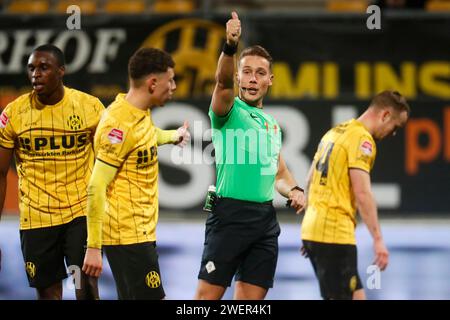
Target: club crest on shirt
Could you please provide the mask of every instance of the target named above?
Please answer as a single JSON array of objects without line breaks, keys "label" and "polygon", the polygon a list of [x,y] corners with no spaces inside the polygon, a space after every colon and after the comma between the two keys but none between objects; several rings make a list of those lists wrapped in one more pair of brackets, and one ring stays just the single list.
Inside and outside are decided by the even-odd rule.
[{"label": "club crest on shirt", "polygon": [[113,128],[108,134],[108,138],[111,143],[111,144],[115,144],[120,143],[123,141],[123,131]]},{"label": "club crest on shirt", "polygon": [[367,156],[370,156],[372,153],[373,147],[372,149],[372,145],[369,141],[365,141],[361,144],[360,148],[363,154]]},{"label": "club crest on shirt", "polygon": [[2,112],[0,116],[0,128],[5,128],[9,120],[9,119],[5,112]]},{"label": "club crest on shirt", "polygon": [[73,114],[75,115],[70,115],[67,121],[67,123],[71,130],[80,130],[82,127],[83,122],[80,116]]}]

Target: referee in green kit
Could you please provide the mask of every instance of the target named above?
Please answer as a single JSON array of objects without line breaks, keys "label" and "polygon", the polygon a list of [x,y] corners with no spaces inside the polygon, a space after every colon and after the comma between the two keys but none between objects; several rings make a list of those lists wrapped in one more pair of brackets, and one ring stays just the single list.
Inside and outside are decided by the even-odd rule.
[{"label": "referee in green kit", "polygon": [[249,47],[242,51],[238,61],[237,82],[239,89],[239,96],[234,98],[234,58],[241,33],[241,25],[237,13],[233,12],[226,26],[226,42],[219,60],[216,75],[216,84],[213,94],[209,114],[213,130],[213,142],[216,154],[217,183],[216,181],[218,199],[206,222],[205,239],[198,284],[195,299],[221,299],[235,275],[236,285],[233,299],[264,299],[268,290],[273,284],[278,254],[278,239],[280,229],[272,202],[275,187],[280,194],[289,199],[292,207],[299,213],[304,207],[304,192],[297,184],[288,169],[280,153],[281,145],[281,131],[275,119],[263,111],[262,101],[272,83],[272,59],[269,53],[260,46]]}]

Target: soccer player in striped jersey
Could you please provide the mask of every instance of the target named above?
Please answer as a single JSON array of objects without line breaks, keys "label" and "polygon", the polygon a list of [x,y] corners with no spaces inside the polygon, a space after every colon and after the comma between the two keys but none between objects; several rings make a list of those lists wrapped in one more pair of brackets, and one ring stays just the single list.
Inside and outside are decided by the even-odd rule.
[{"label": "soccer player in striped jersey", "polygon": [[[129,65],[130,90],[125,94],[119,94],[116,99],[108,108],[97,129],[95,140],[96,161],[88,189],[88,247],[83,268],[87,274],[98,277],[102,270],[101,248],[105,251],[115,280],[119,299],[163,299],[165,295],[161,280],[156,247],[156,227],[158,219],[158,164],[157,145],[165,138],[160,136],[152,121],[151,110],[156,107],[161,106],[171,99],[176,87],[174,76],[174,62],[171,56],[162,50],[150,48],[141,48],[130,58]],[[188,136],[186,122],[176,136],[177,141],[184,141]]]},{"label": "soccer player in striped jersey", "polygon": [[364,299],[365,295],[357,269],[357,253],[355,236],[356,214],[357,208],[374,241],[375,264],[383,271],[388,263],[388,252],[383,239],[378,221],[377,208],[371,189],[370,173],[376,157],[376,141],[395,134],[398,129],[404,126],[409,116],[410,108],[405,99],[396,91],[384,91],[374,97],[368,109],[358,118],[340,124],[328,131],[321,140],[308,175],[307,207],[301,230],[304,246],[302,250],[305,255],[309,256],[320,285],[321,294],[324,299]]},{"label": "soccer player in striped jersey", "polygon": [[28,76],[33,88],[32,92],[22,95],[6,106],[0,117],[0,212],[3,207],[6,189],[6,175],[14,153],[19,179],[19,188],[20,232],[22,251],[29,284],[37,290],[38,299],[62,299],[62,281],[67,275],[64,259],[68,265],[79,266],[81,275],[81,287],[76,289],[76,299],[98,299],[98,293],[96,278],[89,278],[81,272],[87,235],[85,214],[87,195],[86,190],[93,164],[93,136],[104,107],[97,97],[64,86],[63,81],[65,70],[63,53],[59,48],[47,44],[34,49],[27,63]]}]

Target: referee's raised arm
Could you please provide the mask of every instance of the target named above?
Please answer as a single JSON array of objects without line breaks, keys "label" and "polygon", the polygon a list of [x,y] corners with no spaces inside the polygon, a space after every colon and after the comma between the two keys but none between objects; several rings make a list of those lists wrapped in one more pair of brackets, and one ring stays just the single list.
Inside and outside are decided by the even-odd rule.
[{"label": "referee's raised arm", "polygon": [[241,34],[241,24],[237,13],[233,11],[232,14],[232,18],[226,23],[226,42],[224,45],[223,51],[219,58],[215,77],[216,81],[216,85],[212,97],[211,107],[213,112],[218,116],[224,116],[229,112],[233,104],[234,96],[234,75],[235,71],[234,66],[234,55],[235,55]]}]

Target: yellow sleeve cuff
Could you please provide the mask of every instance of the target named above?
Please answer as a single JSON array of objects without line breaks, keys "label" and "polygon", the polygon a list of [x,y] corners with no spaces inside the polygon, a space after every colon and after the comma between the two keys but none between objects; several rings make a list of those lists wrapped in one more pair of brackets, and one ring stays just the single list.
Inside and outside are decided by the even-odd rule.
[{"label": "yellow sleeve cuff", "polygon": [[179,137],[177,130],[163,130],[159,128],[156,128],[157,138],[157,145],[172,144],[178,141]]},{"label": "yellow sleeve cuff", "polygon": [[87,229],[88,233],[87,246],[90,248],[96,248],[100,249],[102,246],[102,227],[103,217],[105,213],[106,195],[107,187],[113,180],[118,170],[117,168],[105,163],[100,160],[96,160],[89,184],[88,188],[87,211]]}]

